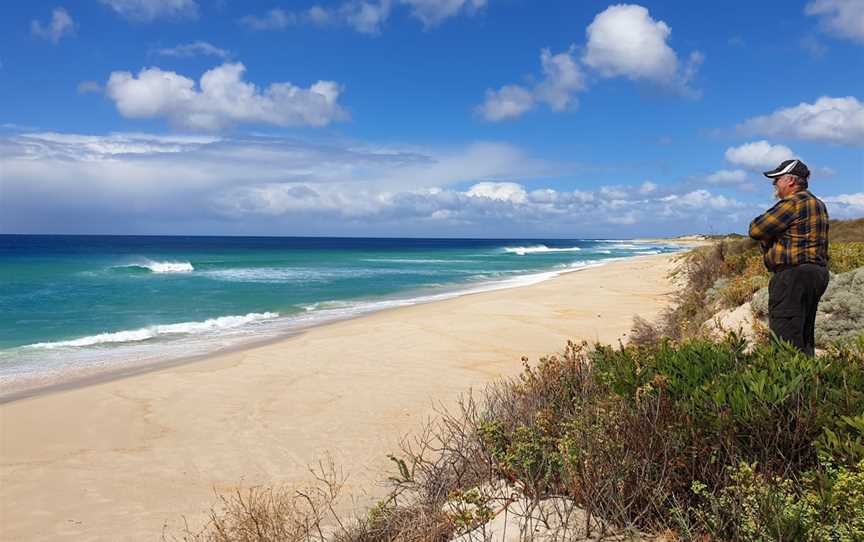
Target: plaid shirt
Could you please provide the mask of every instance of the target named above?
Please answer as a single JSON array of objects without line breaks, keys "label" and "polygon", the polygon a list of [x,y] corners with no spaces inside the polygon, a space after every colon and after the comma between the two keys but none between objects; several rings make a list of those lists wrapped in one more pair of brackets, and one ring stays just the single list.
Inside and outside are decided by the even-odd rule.
[{"label": "plaid shirt", "polygon": [[779,266],[812,263],[825,266],[828,262],[828,241],[829,219],[824,203],[806,190],[801,190],[781,200],[769,210],[752,221],[749,230],[750,237],[761,242],[764,263],[770,271],[775,271]]}]

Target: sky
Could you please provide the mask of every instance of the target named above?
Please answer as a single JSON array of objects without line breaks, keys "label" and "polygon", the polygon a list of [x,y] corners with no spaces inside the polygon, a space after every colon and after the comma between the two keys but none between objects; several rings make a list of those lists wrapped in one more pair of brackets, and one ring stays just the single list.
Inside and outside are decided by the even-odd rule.
[{"label": "sky", "polygon": [[864,217],[864,0],[661,1],[633,4],[564,0],[63,0],[2,3],[0,21],[0,233],[595,238],[745,232],[750,220],[773,204],[773,188],[761,173],[789,158],[803,159],[811,169],[810,190],[825,201],[832,218]]}]

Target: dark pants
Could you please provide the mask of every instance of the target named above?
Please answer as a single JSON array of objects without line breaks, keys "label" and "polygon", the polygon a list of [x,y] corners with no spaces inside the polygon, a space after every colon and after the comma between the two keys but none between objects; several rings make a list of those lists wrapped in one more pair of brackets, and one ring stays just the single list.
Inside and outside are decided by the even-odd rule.
[{"label": "dark pants", "polygon": [[813,356],[815,344],[814,331],[818,302],[828,286],[829,274],[825,267],[813,264],[802,264],[797,266],[786,268],[773,274],[769,283],[769,327],[777,336],[790,342],[807,355]]}]

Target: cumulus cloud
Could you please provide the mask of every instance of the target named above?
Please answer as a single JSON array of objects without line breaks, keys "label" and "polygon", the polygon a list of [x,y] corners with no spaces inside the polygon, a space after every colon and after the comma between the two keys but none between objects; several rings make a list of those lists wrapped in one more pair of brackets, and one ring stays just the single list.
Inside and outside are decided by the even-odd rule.
[{"label": "cumulus cloud", "polygon": [[390,0],[378,0],[377,2],[363,1],[353,1],[343,4],[334,15],[328,16],[328,20],[337,19],[342,19],[352,28],[358,32],[368,34],[376,34],[380,32],[381,27],[389,17],[392,5]]},{"label": "cumulus cloud", "polygon": [[484,103],[477,107],[476,112],[488,121],[495,122],[518,117],[535,107],[535,96],[530,90],[518,85],[507,85],[497,90],[487,89]]},{"label": "cumulus cloud", "polygon": [[185,44],[180,44],[174,47],[157,49],[153,53],[164,56],[170,56],[182,58],[187,58],[197,56],[215,56],[223,59],[227,59],[231,56],[230,52],[224,49],[219,48],[207,42],[201,40]]},{"label": "cumulus cloud", "polygon": [[852,96],[837,98],[824,96],[812,103],[802,103],[797,106],[779,109],[768,115],[755,117],[747,120],[738,126],[738,130],[743,133],[785,137],[821,142],[858,146],[864,145],[864,103]]},{"label": "cumulus cloud", "polygon": [[524,203],[527,198],[527,193],[523,187],[519,184],[511,182],[481,182],[472,186],[466,193],[468,196],[486,198],[499,201],[507,201],[515,203]]},{"label": "cumulus cloud", "polygon": [[563,111],[575,107],[576,100],[574,93],[585,89],[584,77],[573,55],[574,47],[553,56],[548,48],[541,51],[541,63],[543,78],[533,91],[539,100],[546,103],[555,111]]},{"label": "cumulus cloud", "polygon": [[699,51],[693,51],[685,62],[680,62],[677,54],[667,43],[671,30],[664,21],[655,21],[644,7],[637,5],[613,5],[597,15],[586,30],[588,40],[581,61],[575,57],[576,46],[572,45],[568,50],[554,55],[546,48],[541,53],[542,79],[534,85],[509,84],[497,89],[486,89],[484,102],[475,108],[475,112],[485,120],[494,122],[518,117],[531,110],[538,104],[545,103],[554,111],[574,110],[578,104],[576,93],[587,89],[582,65],[593,70],[602,77],[610,78],[622,76],[637,81],[648,82],[687,96],[696,97],[699,93],[688,85],[705,57]]},{"label": "cumulus cloud", "polygon": [[74,35],[77,25],[67,11],[63,7],[58,7],[53,10],[50,22],[44,24],[35,19],[31,21],[31,33],[35,36],[45,39],[56,44],[64,37]]},{"label": "cumulus cloud", "polygon": [[864,191],[859,193],[845,194],[823,197],[823,200],[826,204],[829,214],[833,218],[859,218],[864,217]]},{"label": "cumulus cloud", "polygon": [[796,154],[792,150],[785,146],[781,145],[773,145],[765,140],[761,140],[744,144],[737,147],[729,147],[725,152],[725,160],[731,164],[742,166],[753,171],[761,171],[771,169],[775,167],[783,161],[788,159],[795,158]]},{"label": "cumulus cloud", "polygon": [[[617,236],[630,231],[644,235],[666,228],[689,232],[707,219],[729,230],[756,212],[740,202],[706,190],[640,192],[640,186],[614,186],[595,191],[529,186],[519,179],[561,178],[565,169],[530,157],[514,146],[486,141],[448,149],[344,143],[306,143],[295,139],[250,136],[119,134],[100,136],[41,132],[0,136],[0,167],[4,172],[4,197],[0,199],[0,231],[147,233],[328,234],[401,234],[526,235]],[[620,229],[628,224],[637,224],[638,231]]]},{"label": "cumulus cloud", "polygon": [[173,72],[154,68],[142,69],[136,76],[126,71],[112,72],[106,85],[106,95],[114,102],[121,115],[131,118],[166,118],[174,127],[197,130],[216,131],[241,123],[270,124],[281,126],[321,126],[348,118],[347,112],[337,103],[343,88],[333,81],[319,81],[305,89],[286,82],[274,83],[263,89],[241,79],[246,67],[240,63],[226,63],[204,73],[197,87],[194,80]]},{"label": "cumulus cloud", "polygon": [[549,49],[542,49],[540,57],[543,77],[531,89],[518,85],[506,85],[497,90],[487,89],[484,102],[475,109],[476,113],[486,120],[494,122],[518,117],[531,110],[539,103],[545,103],[554,111],[574,110],[577,104],[575,93],[585,89],[584,77],[573,54],[574,48],[572,47],[566,51],[553,55]]},{"label": "cumulus cloud", "polygon": [[667,44],[672,30],[665,22],[653,19],[647,9],[638,5],[619,4],[611,6],[597,15],[587,29],[587,43],[582,61],[604,77],[625,77],[638,81],[645,81],[691,93],[691,89],[687,86],[704,58],[700,52],[693,52],[682,66],[677,53]]},{"label": "cumulus cloud", "polygon": [[198,15],[198,6],[195,0],[100,0],[101,3],[109,7],[122,17],[131,21],[140,22],[151,22],[158,19],[180,20],[185,19],[195,19]]},{"label": "cumulus cloud", "polygon": [[679,207],[695,209],[703,208],[701,209],[726,210],[745,206],[736,200],[720,195],[714,195],[709,190],[700,189],[679,195],[675,194],[663,197],[661,200],[673,205],[669,210],[674,211],[675,206]]},{"label": "cumulus cloud", "polygon": [[805,8],[805,13],[810,16],[817,16],[820,20],[820,25],[828,32],[842,38],[848,38],[864,44],[864,4],[859,0],[815,0],[808,3]]}]

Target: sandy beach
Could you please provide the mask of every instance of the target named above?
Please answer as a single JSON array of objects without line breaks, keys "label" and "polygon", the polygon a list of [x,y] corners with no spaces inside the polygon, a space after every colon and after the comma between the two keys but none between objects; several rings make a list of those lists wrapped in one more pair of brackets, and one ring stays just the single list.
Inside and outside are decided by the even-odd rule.
[{"label": "sandy beach", "polygon": [[400,438],[418,428],[437,402],[450,405],[460,393],[521,370],[520,356],[538,357],[561,349],[567,339],[613,342],[624,336],[636,314],[650,319],[667,303],[672,287],[667,279],[672,255],[637,257],[567,274],[533,286],[474,294],[438,302],[395,309],[314,328],[302,334],[273,343],[142,374],[27,398],[0,405],[0,532],[3,540],[159,540],[165,524],[175,529],[185,516],[191,525],[201,524],[216,492],[243,486],[302,482],[309,479],[307,466],[329,453],[349,477],[346,489],[364,505],[386,491],[378,482],[389,467],[386,454],[397,451]]}]

